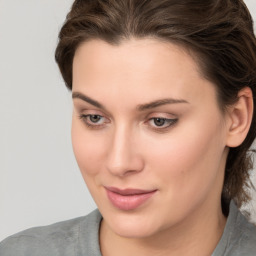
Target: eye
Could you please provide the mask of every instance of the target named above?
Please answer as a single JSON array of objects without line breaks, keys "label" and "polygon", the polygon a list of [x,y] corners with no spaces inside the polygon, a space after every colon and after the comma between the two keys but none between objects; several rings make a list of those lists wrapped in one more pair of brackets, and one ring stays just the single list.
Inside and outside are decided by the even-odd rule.
[{"label": "eye", "polygon": [[170,119],[159,117],[154,117],[149,120],[149,124],[155,129],[161,130],[162,129],[166,129],[175,124],[178,120],[179,119]]},{"label": "eye", "polygon": [[85,115],[83,114],[78,117],[85,123],[87,127],[94,128],[100,128],[105,124],[110,122],[104,117],[100,115],[94,114],[89,114]]},{"label": "eye", "polygon": [[89,119],[92,123],[96,123],[100,121],[102,117],[99,115],[89,115],[89,117],[88,115]]}]

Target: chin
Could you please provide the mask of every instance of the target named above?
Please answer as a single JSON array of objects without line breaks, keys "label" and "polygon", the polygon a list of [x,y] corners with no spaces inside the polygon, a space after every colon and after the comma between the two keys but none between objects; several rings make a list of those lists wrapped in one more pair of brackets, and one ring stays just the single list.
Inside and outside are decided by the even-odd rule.
[{"label": "chin", "polygon": [[140,226],[136,225],[138,226],[129,226],[131,227],[123,226],[115,227],[113,228],[113,232],[115,232],[118,236],[126,238],[136,239],[140,239],[150,237],[157,233],[157,231],[155,230],[149,229],[145,227]]},{"label": "chin", "polygon": [[105,221],[109,224],[108,225],[113,232],[119,236],[127,238],[143,238],[150,237],[157,233],[161,230],[160,223],[157,223],[157,221],[153,219],[147,218],[146,214],[136,216],[136,213],[132,216],[130,216],[125,214],[120,216],[111,217]]}]

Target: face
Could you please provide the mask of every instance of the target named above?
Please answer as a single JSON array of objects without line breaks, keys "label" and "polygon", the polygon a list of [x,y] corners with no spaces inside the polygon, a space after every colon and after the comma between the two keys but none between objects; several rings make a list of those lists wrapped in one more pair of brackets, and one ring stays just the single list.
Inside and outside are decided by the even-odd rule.
[{"label": "face", "polygon": [[73,98],[74,106],[72,126],[72,138],[74,152],[83,177],[99,209],[108,228],[116,234],[126,237],[147,237],[183,224],[201,216],[210,216],[211,212],[216,213],[220,200],[227,149],[225,143],[226,137],[225,116],[221,113],[217,104],[216,90],[213,84],[202,77],[194,60],[187,52],[178,46],[153,39],[133,39],[123,42],[118,46],[113,46],[100,40],[92,40],[81,45],[76,52],[73,64]]}]

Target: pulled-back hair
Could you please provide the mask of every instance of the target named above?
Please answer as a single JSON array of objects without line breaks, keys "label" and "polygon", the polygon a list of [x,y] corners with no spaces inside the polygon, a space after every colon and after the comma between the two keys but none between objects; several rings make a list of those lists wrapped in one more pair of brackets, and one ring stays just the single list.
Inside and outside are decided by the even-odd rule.
[{"label": "pulled-back hair", "polygon": [[253,29],[253,23],[250,13],[242,0],[76,0],[73,5],[59,34],[59,42],[56,50],[55,57],[66,85],[70,89],[72,89],[72,68],[73,58],[76,50],[81,43],[94,39],[101,39],[113,45],[119,45],[122,41],[132,38],[154,38],[177,44],[193,53],[195,59],[204,77],[215,84],[218,97],[219,107],[224,112],[228,106],[236,102],[238,93],[243,87],[250,87],[253,93],[254,109],[252,123],[247,136],[243,143],[235,148],[230,148],[226,163],[225,176],[222,194],[223,212],[232,198],[235,200],[238,206],[249,200],[248,187],[252,185],[249,178],[252,167],[252,151],[248,150],[256,137],[256,113],[255,109],[256,87],[256,41]]}]

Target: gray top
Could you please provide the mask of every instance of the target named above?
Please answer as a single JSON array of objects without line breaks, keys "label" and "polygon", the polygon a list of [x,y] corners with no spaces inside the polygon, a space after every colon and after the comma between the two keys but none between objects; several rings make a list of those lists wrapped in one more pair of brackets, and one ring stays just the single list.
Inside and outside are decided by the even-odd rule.
[{"label": "gray top", "polygon": [[[48,226],[32,228],[14,235],[4,240],[0,244],[0,255],[3,256],[101,256],[100,248],[98,239],[99,235],[99,228],[102,217],[98,210],[96,210],[86,216],[54,224]],[[231,202],[229,216],[221,239],[213,253],[212,256],[256,256],[256,226],[248,222],[244,216],[239,211],[233,202]]]}]

